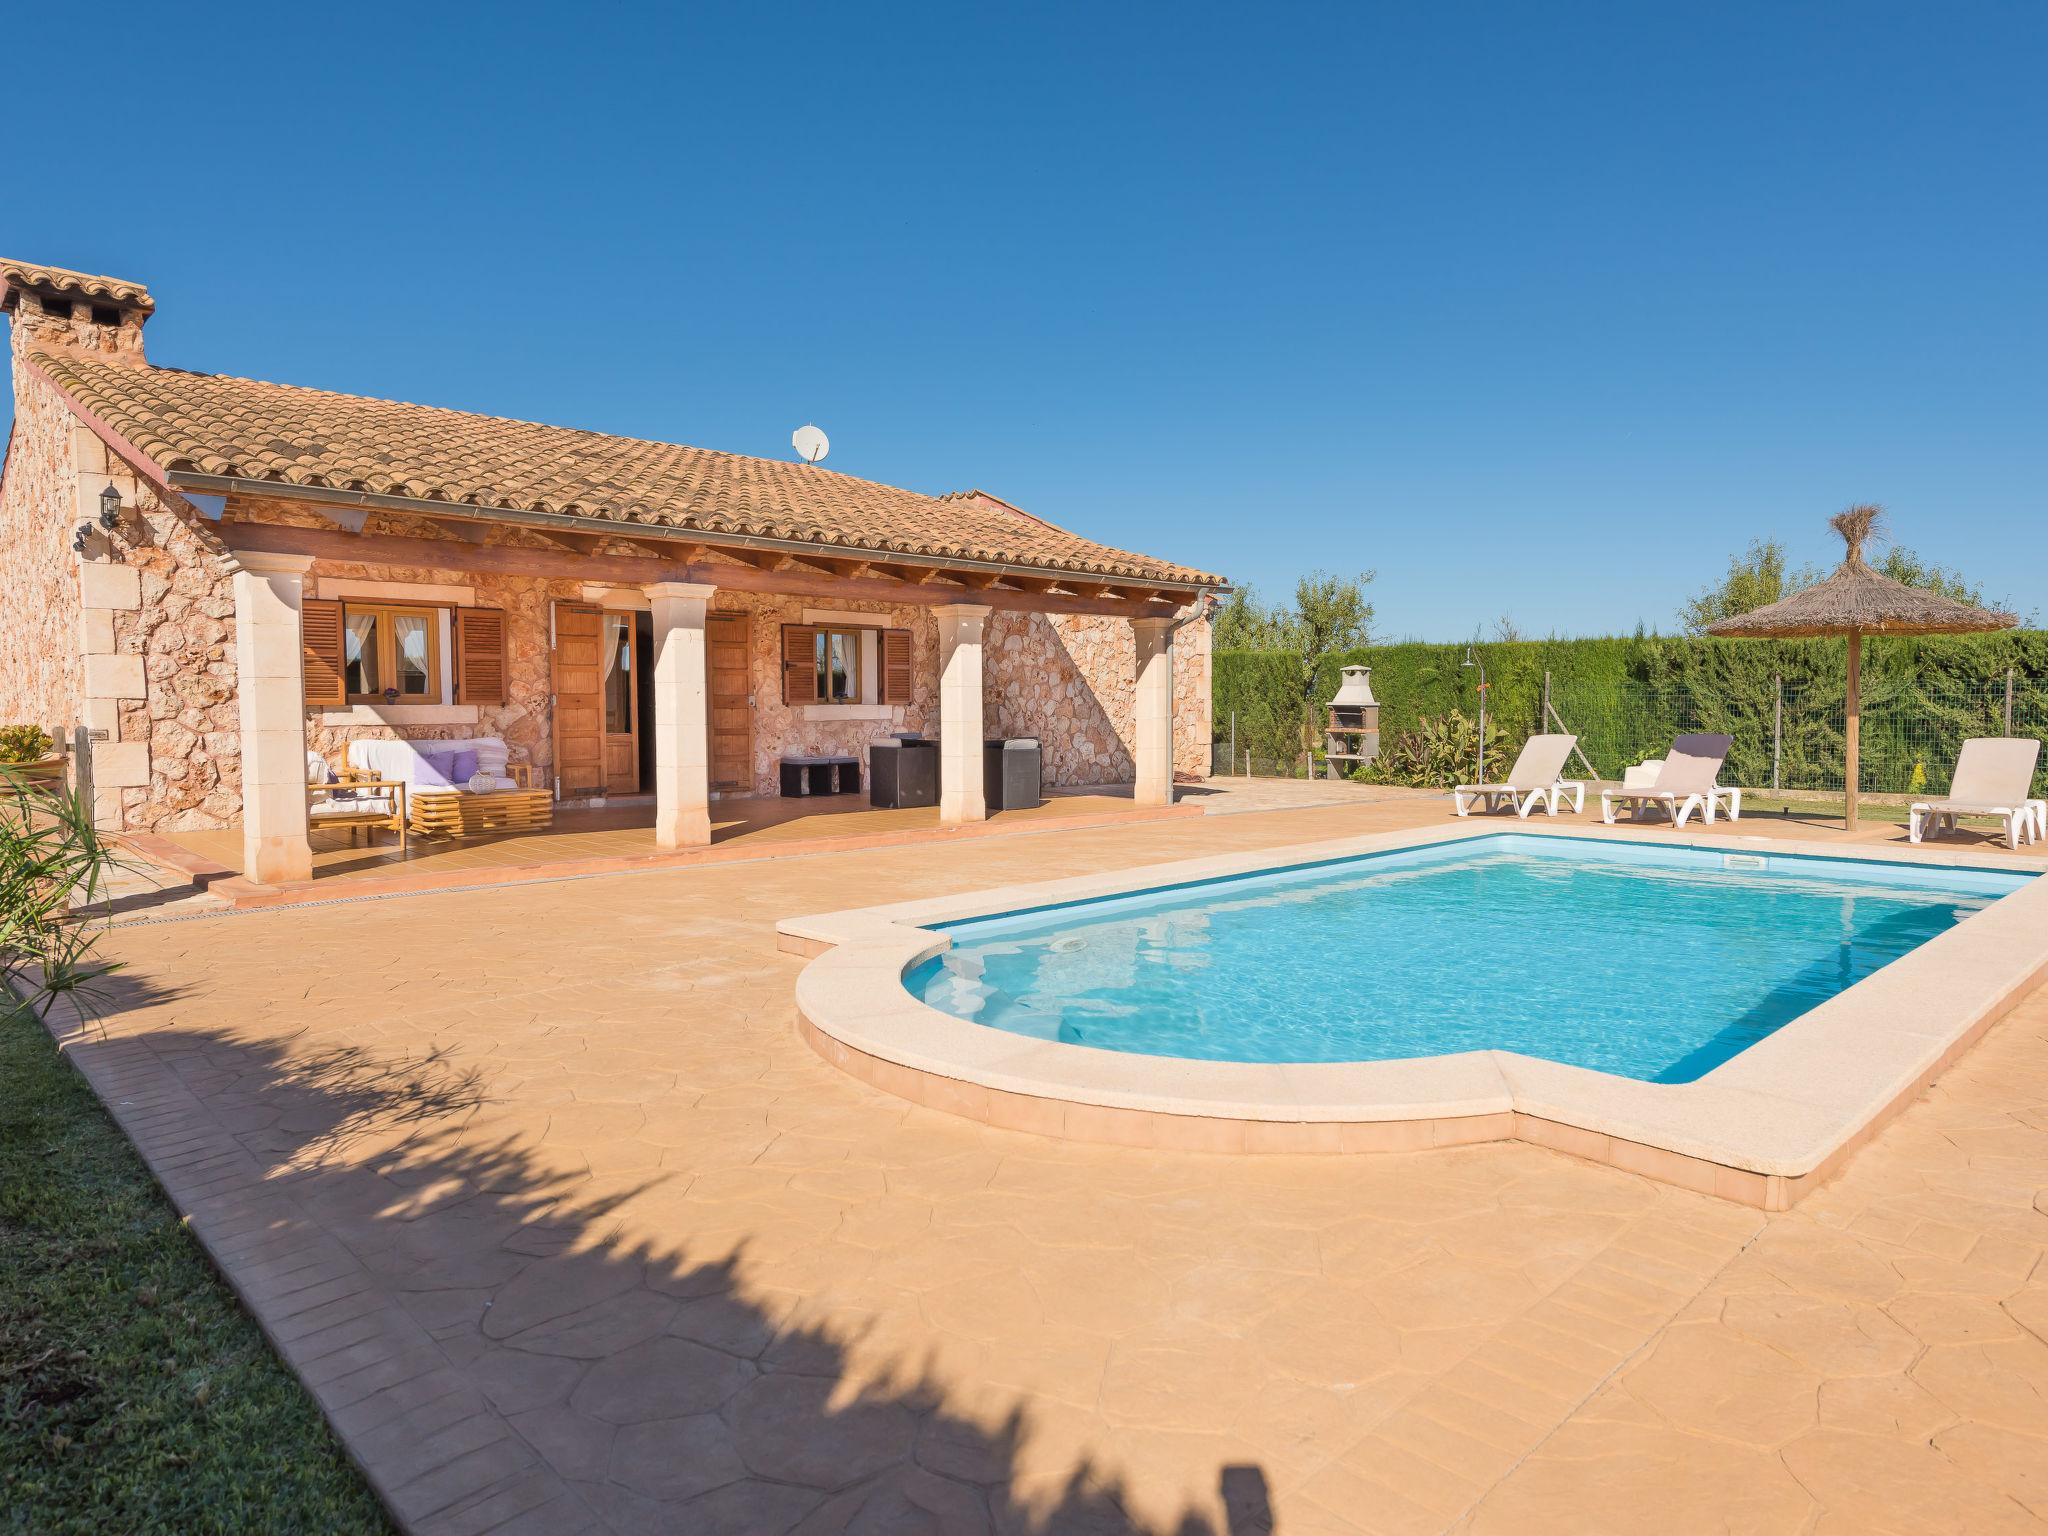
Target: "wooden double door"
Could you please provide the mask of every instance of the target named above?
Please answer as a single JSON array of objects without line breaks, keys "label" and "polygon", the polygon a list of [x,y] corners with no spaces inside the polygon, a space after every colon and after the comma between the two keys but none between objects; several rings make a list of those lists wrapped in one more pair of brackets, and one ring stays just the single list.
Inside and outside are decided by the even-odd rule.
[{"label": "wooden double door", "polygon": [[[644,736],[653,724],[646,718],[653,650],[645,613],[560,601],[555,605],[554,686],[554,734],[559,793],[565,797],[630,794],[643,788]],[[743,791],[751,787],[753,697],[749,681],[749,627],[745,614],[710,614],[706,622],[707,700],[712,788]]]},{"label": "wooden double door", "polygon": [[646,657],[645,616],[631,610],[605,609],[587,604],[559,602],[555,605],[553,671],[555,756],[559,793],[566,798],[638,793],[642,785],[641,771]]}]

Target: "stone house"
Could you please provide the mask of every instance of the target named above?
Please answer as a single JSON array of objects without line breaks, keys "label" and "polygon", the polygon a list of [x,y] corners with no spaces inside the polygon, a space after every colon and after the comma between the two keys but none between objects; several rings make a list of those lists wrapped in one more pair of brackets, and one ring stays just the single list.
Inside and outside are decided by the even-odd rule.
[{"label": "stone house", "polygon": [[662,847],[707,842],[712,796],[774,793],[783,755],[863,754],[894,731],[922,731],[940,738],[942,820],[984,816],[978,749],[984,735],[1038,736],[1053,785],[1132,783],[1141,803],[1169,801],[1174,778],[1205,775],[1210,757],[1209,573],[1090,542],[981,490],[928,496],[810,466],[164,367],[144,355],[154,300],[140,283],[0,261],[0,308],[9,320],[15,416],[0,486],[0,719],[87,730],[96,818],[117,833],[242,827],[245,873],[262,881],[306,878],[311,864],[305,786],[308,748],[339,764],[353,737],[500,737],[564,803],[648,796]]}]

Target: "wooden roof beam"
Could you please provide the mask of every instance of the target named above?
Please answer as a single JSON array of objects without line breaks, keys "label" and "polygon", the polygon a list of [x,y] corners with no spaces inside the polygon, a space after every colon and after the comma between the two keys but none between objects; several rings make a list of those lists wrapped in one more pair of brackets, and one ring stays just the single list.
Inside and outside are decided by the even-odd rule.
[{"label": "wooden roof beam", "polygon": [[968,596],[969,589],[948,582],[913,582],[874,576],[851,580],[820,572],[766,571],[746,565],[698,563],[610,553],[586,554],[507,544],[472,544],[455,539],[348,533],[338,529],[264,523],[222,523],[219,536],[227,548],[309,556],[403,569],[429,568],[629,585],[690,579],[739,591],[789,595],[831,601],[864,601],[932,606],[971,600],[1007,610],[1144,617],[1144,605],[1109,598],[1087,599],[1060,593],[1036,594],[1009,592],[993,586]]},{"label": "wooden roof beam", "polygon": [[598,548],[600,540],[598,535],[528,526],[526,530],[552,545],[576,554],[591,554]]},{"label": "wooden roof beam", "polygon": [[455,518],[425,518],[428,523],[440,532],[470,544],[484,544],[488,539],[491,524],[479,520]]},{"label": "wooden roof beam", "polygon": [[859,579],[876,571],[875,563],[866,559],[841,559],[818,556],[811,559],[812,564],[843,579]]}]

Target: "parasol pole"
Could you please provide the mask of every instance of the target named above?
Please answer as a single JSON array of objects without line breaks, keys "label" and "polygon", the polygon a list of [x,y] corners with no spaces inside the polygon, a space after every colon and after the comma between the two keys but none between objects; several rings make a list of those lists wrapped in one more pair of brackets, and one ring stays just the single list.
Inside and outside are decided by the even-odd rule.
[{"label": "parasol pole", "polygon": [[1862,633],[1860,629],[1851,629],[1848,633],[1846,714],[1845,719],[1845,829],[1852,833],[1858,829],[1858,795],[1860,771],[1860,668]]}]

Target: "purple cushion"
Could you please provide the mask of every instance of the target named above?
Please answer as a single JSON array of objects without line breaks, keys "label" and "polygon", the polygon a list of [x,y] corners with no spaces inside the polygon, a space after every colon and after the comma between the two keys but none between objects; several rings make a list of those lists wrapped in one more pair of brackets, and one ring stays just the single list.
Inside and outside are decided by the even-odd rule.
[{"label": "purple cushion", "polygon": [[449,772],[453,766],[456,753],[452,752],[432,752],[420,751],[421,767],[415,772],[415,787],[444,788],[454,787]]},{"label": "purple cushion", "polygon": [[478,753],[473,750],[462,750],[452,754],[452,765],[446,770],[449,780],[458,787],[465,786],[478,770]]}]

